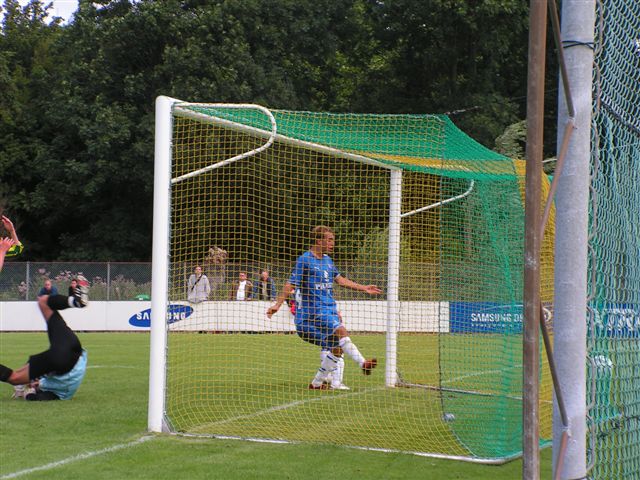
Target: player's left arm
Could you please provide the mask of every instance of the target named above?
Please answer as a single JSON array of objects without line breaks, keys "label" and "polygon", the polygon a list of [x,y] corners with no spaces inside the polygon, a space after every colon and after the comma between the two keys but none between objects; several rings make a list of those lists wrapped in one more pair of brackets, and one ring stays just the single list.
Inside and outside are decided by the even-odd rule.
[{"label": "player's left arm", "polygon": [[378,295],[382,293],[381,289],[375,285],[364,285],[360,284],[340,275],[335,277],[335,282],[339,285],[353,290],[366,292],[371,295]]}]

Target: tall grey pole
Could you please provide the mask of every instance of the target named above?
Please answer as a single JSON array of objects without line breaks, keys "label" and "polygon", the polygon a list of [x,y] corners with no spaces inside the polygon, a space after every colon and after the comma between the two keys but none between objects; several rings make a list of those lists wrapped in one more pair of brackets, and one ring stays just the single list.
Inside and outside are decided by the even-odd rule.
[{"label": "tall grey pole", "polygon": [[31,279],[30,270],[30,263],[31,262],[27,261],[26,266],[26,280],[25,278],[26,285],[25,296],[24,300],[29,300],[30,294]]},{"label": "tall grey pole", "polygon": [[530,23],[528,65],[526,168],[525,191],[524,276],[523,308],[524,312],[523,345],[523,461],[522,479],[535,480],[540,479],[539,442],[539,375],[540,371],[539,336],[540,301],[540,260],[541,182],[543,151],[544,87],[546,48],[547,0],[530,0]]},{"label": "tall grey pole", "polygon": [[109,301],[110,300],[111,282],[111,267],[110,262],[107,262],[106,287],[107,286],[106,296],[106,300]]},{"label": "tall grey pole", "polygon": [[[563,83],[560,82],[558,117],[558,145],[560,145],[566,128],[575,128],[567,152],[563,169],[558,182],[556,201],[554,331],[554,350],[558,376],[561,382],[569,424],[569,436],[561,475],[562,479],[586,478],[586,332],[588,207],[589,191],[590,140],[592,102],[593,51],[588,44],[593,44],[595,23],[595,0],[563,0],[562,5],[562,21],[561,34],[564,45],[577,45],[564,50],[565,62],[572,95],[575,118],[569,116]],[[553,436],[553,454],[554,470],[557,463],[561,437],[563,428],[556,400],[554,395]]]}]

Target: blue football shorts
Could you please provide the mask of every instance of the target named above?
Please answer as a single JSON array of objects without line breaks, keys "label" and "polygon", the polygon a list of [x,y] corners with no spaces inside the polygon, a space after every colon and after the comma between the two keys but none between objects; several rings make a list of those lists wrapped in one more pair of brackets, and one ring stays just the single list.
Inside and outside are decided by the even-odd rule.
[{"label": "blue football shorts", "polygon": [[336,312],[324,312],[318,314],[308,315],[302,314],[296,315],[295,323],[297,333],[303,340],[326,349],[337,347],[339,339],[337,335],[334,335],[335,330],[342,324]]}]

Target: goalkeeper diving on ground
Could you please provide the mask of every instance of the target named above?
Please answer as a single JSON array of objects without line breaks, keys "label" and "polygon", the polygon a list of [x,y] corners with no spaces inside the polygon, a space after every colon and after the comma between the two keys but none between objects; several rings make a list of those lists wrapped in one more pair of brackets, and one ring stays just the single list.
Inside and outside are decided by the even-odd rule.
[{"label": "goalkeeper diving on ground", "polygon": [[335,246],[335,235],[331,228],[324,226],[316,226],[312,231],[313,246],[298,258],[293,272],[276,301],[267,311],[267,317],[271,318],[295,289],[297,295],[295,319],[296,332],[303,340],[318,346],[329,352],[322,358],[321,365],[312,381],[309,385],[309,389],[331,389],[329,379],[338,367],[344,353],[350,356],[359,366],[366,376],[378,365],[375,358],[365,359],[351,339],[347,330],[341,321],[333,294],[333,283],[353,290],[366,292],[370,295],[378,295],[383,292],[375,285],[361,285],[342,276],[335,266],[330,256]]},{"label": "goalkeeper diving on ground", "polygon": [[40,353],[30,356],[26,364],[14,371],[0,363],[0,381],[14,385],[14,398],[24,398],[31,401],[64,400],[72,398],[76,392],[85,375],[87,362],[87,353],[83,348],[77,336],[69,327],[58,311],[68,308],[84,308],[88,303],[88,281],[80,274],[77,279],[77,285],[71,296],[55,295],[44,295],[38,298],[38,305],[47,324],[47,332],[50,344],[49,349]]}]

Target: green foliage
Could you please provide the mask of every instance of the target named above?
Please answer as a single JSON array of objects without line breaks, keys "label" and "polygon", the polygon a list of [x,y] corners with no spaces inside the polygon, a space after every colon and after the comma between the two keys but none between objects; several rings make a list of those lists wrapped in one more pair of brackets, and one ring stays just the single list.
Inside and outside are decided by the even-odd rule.
[{"label": "green foliage", "polygon": [[[508,157],[516,159],[525,159],[525,153],[527,130],[526,121],[522,120],[507,127],[501,135],[496,138],[494,150]],[[556,157],[551,157],[544,160],[543,167],[544,174],[553,175],[556,164]]]},{"label": "green foliage", "polygon": [[[356,259],[359,264],[364,265],[374,263],[378,263],[386,265],[389,251],[388,247],[389,243],[389,228],[376,227],[367,235],[359,245]],[[418,254],[420,253],[412,251],[411,240],[410,236],[401,236],[400,243],[400,259],[408,264],[420,260],[426,260]]]},{"label": "green foliage", "polygon": [[527,6],[518,0],[494,0],[477,3],[442,0],[340,1],[286,0],[271,3],[260,0],[147,0],[81,1],[71,24],[47,23],[44,2],[33,0],[21,7],[16,0],[5,0],[0,49],[0,204],[5,205],[27,247],[25,260],[149,260],[151,251],[154,100],[159,93],[195,101],[256,102],[275,108],[334,111],[423,113],[466,109],[466,113],[456,117],[456,123],[487,146],[510,124],[522,117],[521,105],[512,100],[525,94]]},{"label": "green foliage", "polygon": [[524,159],[525,155],[524,146],[526,142],[526,136],[527,132],[526,125],[526,121],[520,121],[507,127],[501,135],[496,138],[495,143],[495,150],[500,153],[508,157],[516,159]]},{"label": "green foliage", "polygon": [[133,279],[126,278],[121,274],[111,280],[111,284],[109,286],[104,278],[94,278],[91,282],[91,299],[95,301],[107,300],[114,301],[129,301],[134,300],[137,295],[144,294],[150,295],[151,291],[151,282],[141,283],[136,283]]}]

